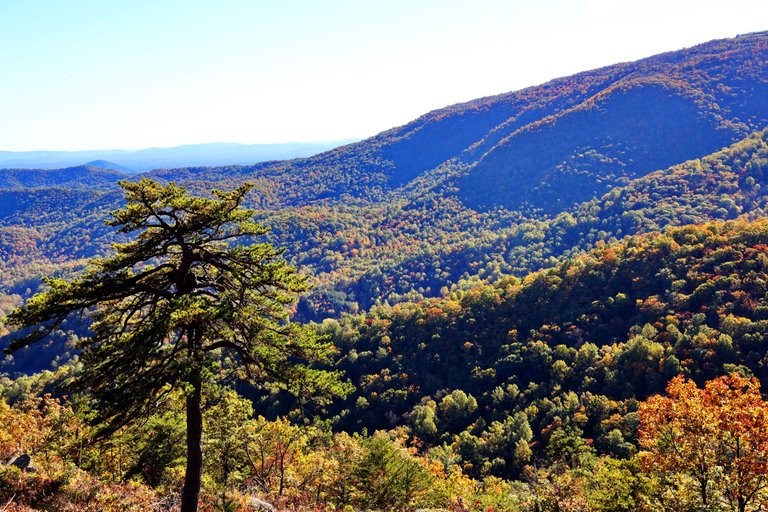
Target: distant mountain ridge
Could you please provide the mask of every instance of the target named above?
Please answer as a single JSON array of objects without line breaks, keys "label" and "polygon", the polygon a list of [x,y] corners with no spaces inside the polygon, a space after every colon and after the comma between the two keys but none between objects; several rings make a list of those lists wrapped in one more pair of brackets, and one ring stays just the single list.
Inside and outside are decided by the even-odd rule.
[{"label": "distant mountain ridge", "polygon": [[[234,179],[247,179],[271,183],[269,198],[262,206],[276,208],[351,197],[376,201],[437,171],[442,185],[468,207],[479,212],[500,208],[532,215],[554,215],[650,172],[710,154],[768,126],[768,31],[735,38],[713,41],[685,49],[589,71],[522,90],[479,99],[430,112],[405,125],[388,130],[373,137],[304,159],[245,166],[240,169],[166,170],[157,175],[167,179],[224,182]],[[445,165],[455,166],[452,172],[438,171]]]},{"label": "distant mountain ridge", "polygon": [[[320,320],[374,307],[444,295],[461,280],[497,281],[510,274],[521,276],[619,238],[687,224],[766,216],[768,204],[768,32],[710,42],[695,47],[586,72],[527,89],[446,107],[360,142],[338,147],[308,158],[240,165],[157,169],[137,176],[182,183],[194,193],[209,194],[212,188],[228,189],[247,180],[255,185],[247,205],[256,209],[258,221],[273,228],[267,239],[285,248],[288,260],[313,276],[314,293],[300,302],[296,315],[303,320]],[[69,171],[0,171],[0,292],[0,311],[18,303],[27,290],[35,290],[41,275],[71,271],[90,257],[107,253],[116,235],[102,222],[122,200],[116,184],[125,174],[81,166]]]},{"label": "distant mountain ridge", "polygon": [[265,161],[290,159],[311,156],[354,140],[346,140],[312,143],[295,142],[272,144],[247,144],[225,143],[196,144],[165,148],[152,148],[136,150],[41,151],[18,152],[0,151],[0,167],[16,168],[53,169],[83,165],[102,167],[98,162],[108,162],[109,168],[136,173],[161,168],[199,166],[242,165]]},{"label": "distant mountain ridge", "polygon": [[92,167],[117,171],[123,173],[131,173],[130,169],[115,163],[102,159],[98,159],[85,163],[84,166],[88,167]]},{"label": "distant mountain ridge", "polygon": [[103,190],[117,187],[117,181],[128,176],[123,172],[102,166],[86,165],[71,167],[60,169],[0,169],[0,189],[34,189],[54,187],[58,188],[89,189]]}]

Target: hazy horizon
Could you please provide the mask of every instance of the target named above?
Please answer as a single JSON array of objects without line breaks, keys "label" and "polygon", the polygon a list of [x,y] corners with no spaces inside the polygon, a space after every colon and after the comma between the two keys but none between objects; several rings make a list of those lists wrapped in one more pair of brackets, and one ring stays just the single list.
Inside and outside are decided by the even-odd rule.
[{"label": "hazy horizon", "polygon": [[735,0],[726,6],[716,1],[553,0],[545,2],[482,0],[473,3],[433,0],[388,2],[384,5],[348,0],[321,3],[302,0],[275,3],[226,0],[215,4],[176,0],[140,1],[123,4],[109,2],[40,0],[29,2],[4,2],[0,8],[0,61],[3,67],[0,143],[5,151],[79,151],[93,149],[171,147],[219,142],[264,144],[362,139],[410,121],[427,112],[453,104],[533,86],[563,76],[719,39],[767,29],[768,3],[754,0]]},{"label": "hazy horizon", "polygon": [[43,148],[39,149],[21,150],[7,150],[0,147],[0,153],[11,153],[15,154],[34,153],[76,153],[99,152],[135,152],[151,150],[165,150],[199,146],[265,146],[310,145],[325,146],[335,144],[342,145],[356,142],[362,140],[359,138],[347,138],[335,140],[313,140],[307,141],[295,140],[278,142],[262,143],[257,142],[253,143],[232,142],[228,141],[193,142],[169,146],[120,147],[86,148],[79,148],[59,150],[56,149],[52,150]]},{"label": "hazy horizon", "polygon": [[264,144],[216,143],[190,144],[162,148],[158,147],[135,149],[93,149],[74,151],[26,151],[16,152],[0,150],[0,169],[40,169],[49,170],[67,168],[85,165],[93,165],[131,173],[147,171],[158,168],[168,168],[234,165],[249,165],[260,162],[276,160],[284,160],[312,156],[352,142],[351,140],[320,142],[296,142]]}]

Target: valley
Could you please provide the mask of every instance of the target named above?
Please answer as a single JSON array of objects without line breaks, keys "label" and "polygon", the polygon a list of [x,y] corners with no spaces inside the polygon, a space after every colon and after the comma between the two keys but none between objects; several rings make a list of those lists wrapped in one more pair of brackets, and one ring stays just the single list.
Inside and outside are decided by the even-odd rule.
[{"label": "valley", "polygon": [[[654,395],[674,395],[677,375],[700,386],[731,374],[739,389],[768,384],[768,194],[768,31],[722,40],[561,78],[545,84],[431,111],[406,125],[308,157],[223,167],[159,168],[134,175],[90,165],[57,169],[0,169],[0,315],[6,315],[46,286],[42,278],[77,279],[92,259],[110,256],[114,243],[129,244],[132,235],[104,224],[112,211],[126,207],[125,183],[173,183],[210,200],[250,182],[243,204],[269,232],[260,237],[247,231],[239,243],[267,242],[285,250],[283,256],[312,286],[287,307],[290,318],[336,348],[307,369],[340,373],[350,389],[318,403],[290,388],[239,379],[237,353],[215,363],[225,385],[211,384],[205,427],[231,420],[205,447],[218,457],[208,471],[208,490],[229,485],[231,458],[242,481],[259,481],[261,494],[291,510],[367,510],[411,510],[418,506],[446,510],[708,510],[707,499],[727,510],[737,499],[724,476],[729,463],[711,459],[711,489],[697,494],[697,473],[661,471],[648,419]],[[94,446],[89,474],[117,473],[122,485],[137,478],[152,493],[179,487],[182,395],[170,391],[138,430],[122,429],[107,448]],[[0,367],[0,396],[17,405],[49,392],[61,396],[61,387],[82,371],[78,345],[90,335],[88,317],[70,315],[43,341],[7,356]],[[234,440],[247,437],[261,442],[264,457],[283,460],[285,475],[258,473],[252,454]],[[124,468],[104,453],[130,451],[133,435],[143,439]],[[766,471],[754,469],[759,486],[747,511],[764,502]],[[83,421],[89,406],[73,401],[65,412]],[[327,482],[311,471],[312,461],[329,461]],[[23,419],[45,406],[0,410]],[[373,496],[377,484],[405,494]],[[19,334],[3,324],[1,346]],[[158,453],[169,455],[154,466],[147,461]],[[351,493],[345,494],[345,470],[350,476]],[[73,444],[73,432],[58,433]],[[281,455],[268,450],[290,445]]]}]

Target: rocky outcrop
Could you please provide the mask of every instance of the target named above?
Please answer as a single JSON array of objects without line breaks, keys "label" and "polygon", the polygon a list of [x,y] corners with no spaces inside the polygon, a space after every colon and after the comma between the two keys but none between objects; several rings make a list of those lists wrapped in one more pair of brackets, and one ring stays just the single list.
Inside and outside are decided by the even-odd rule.
[{"label": "rocky outcrop", "polygon": [[259,512],[277,512],[277,509],[271,504],[261,499],[253,497],[250,500],[249,504],[252,510]]},{"label": "rocky outcrop", "polygon": [[5,465],[9,466],[13,466],[18,468],[23,471],[33,472],[36,470],[32,464],[32,460],[30,455],[26,454],[22,454],[7,461]]}]

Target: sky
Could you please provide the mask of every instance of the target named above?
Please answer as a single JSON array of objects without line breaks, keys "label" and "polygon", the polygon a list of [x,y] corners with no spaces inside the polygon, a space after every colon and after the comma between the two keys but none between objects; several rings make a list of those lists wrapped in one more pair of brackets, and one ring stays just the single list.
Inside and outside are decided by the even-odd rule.
[{"label": "sky", "polygon": [[431,110],[480,97],[516,90],[582,71],[750,32],[768,30],[768,0],[278,0],[0,0],[0,151],[128,149],[212,142],[269,143],[297,141],[314,142],[366,137],[406,123]]}]

